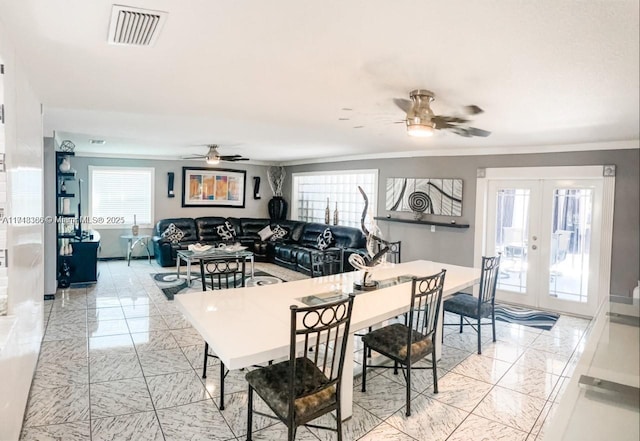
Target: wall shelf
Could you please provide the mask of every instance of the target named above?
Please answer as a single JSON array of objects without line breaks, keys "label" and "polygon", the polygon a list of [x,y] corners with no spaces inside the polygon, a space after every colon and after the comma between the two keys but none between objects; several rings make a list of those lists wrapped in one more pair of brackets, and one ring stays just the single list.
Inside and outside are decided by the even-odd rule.
[{"label": "wall shelf", "polygon": [[405,219],[377,216],[373,219],[391,222],[406,223],[414,224],[431,225],[450,228],[464,229],[469,228],[469,224],[454,224],[450,223],[421,220]]},{"label": "wall shelf", "polygon": [[64,198],[74,198],[75,196],[75,194],[73,193],[58,193],[57,197]]}]

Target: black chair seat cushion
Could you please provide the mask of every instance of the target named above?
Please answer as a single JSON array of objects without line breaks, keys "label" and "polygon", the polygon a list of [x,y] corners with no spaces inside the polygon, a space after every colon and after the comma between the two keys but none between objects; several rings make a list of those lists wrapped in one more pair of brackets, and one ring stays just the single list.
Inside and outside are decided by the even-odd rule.
[{"label": "black chair seat cushion", "polygon": [[[407,358],[407,343],[409,327],[399,323],[395,323],[368,333],[363,337],[363,341],[372,349],[383,354],[406,364]],[[421,359],[432,352],[433,345],[431,337],[427,337],[412,329],[411,363]]]},{"label": "black chair seat cushion", "polygon": [[[295,421],[305,421],[310,416],[323,409],[337,404],[335,386],[326,384],[330,381],[312,361],[305,357],[298,357],[296,363],[295,396]],[[246,375],[246,379],[258,394],[280,418],[286,419],[288,415],[288,404],[290,369],[290,360],[271,365],[251,371]]]},{"label": "black chair seat cushion", "polygon": [[492,307],[490,303],[483,303],[480,309],[480,318],[478,315],[478,298],[466,293],[457,293],[443,302],[444,310],[448,312],[476,319],[490,316],[492,311]]}]

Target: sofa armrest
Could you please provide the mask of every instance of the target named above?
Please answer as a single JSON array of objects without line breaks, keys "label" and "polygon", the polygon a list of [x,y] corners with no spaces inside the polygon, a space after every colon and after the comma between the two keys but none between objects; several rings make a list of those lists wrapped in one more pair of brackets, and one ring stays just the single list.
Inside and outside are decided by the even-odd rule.
[{"label": "sofa armrest", "polygon": [[175,265],[175,256],[172,250],[172,245],[170,241],[159,236],[153,236],[152,240],[154,252],[154,256],[158,264],[163,267],[166,267]]}]

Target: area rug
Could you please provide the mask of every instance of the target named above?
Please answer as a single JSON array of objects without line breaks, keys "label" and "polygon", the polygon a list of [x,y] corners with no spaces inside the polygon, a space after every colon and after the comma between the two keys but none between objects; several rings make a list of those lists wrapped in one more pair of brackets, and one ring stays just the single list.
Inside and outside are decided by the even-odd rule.
[{"label": "area rug", "polygon": [[[192,285],[189,287],[185,278],[185,273],[181,274],[179,279],[176,272],[166,272],[164,273],[152,273],[151,275],[156,284],[162,291],[169,300],[173,300],[175,295],[182,292],[193,291],[202,291],[202,286],[199,274],[192,273],[192,277],[199,276],[192,281]],[[268,285],[285,282],[280,278],[263,271],[256,270],[253,279],[250,275],[245,277],[245,287]],[[242,285],[240,276],[238,275],[234,280],[228,280],[228,286],[232,287],[235,283],[236,288]],[[212,290],[211,281],[208,277],[206,281],[207,290]],[[227,283],[223,278],[221,289],[226,289]],[[217,280],[213,280],[216,285],[213,289],[220,289],[217,285]]]},{"label": "area rug", "polygon": [[495,304],[495,316],[497,320],[531,327],[546,330],[551,330],[551,329],[559,318],[559,314],[551,312],[528,309],[529,308]]},{"label": "area rug", "polygon": [[[261,262],[255,262],[254,278],[245,277],[245,286],[260,286],[310,278],[306,275],[274,264]],[[169,300],[173,300],[175,295],[182,292],[201,291],[202,287],[198,271],[192,272],[192,277],[197,277],[189,288],[184,278],[178,278],[176,272],[151,273],[151,277]],[[241,278],[236,279],[236,286],[241,286]],[[208,280],[208,289],[211,289],[210,284],[210,280]],[[223,280],[223,287],[227,285]]]}]

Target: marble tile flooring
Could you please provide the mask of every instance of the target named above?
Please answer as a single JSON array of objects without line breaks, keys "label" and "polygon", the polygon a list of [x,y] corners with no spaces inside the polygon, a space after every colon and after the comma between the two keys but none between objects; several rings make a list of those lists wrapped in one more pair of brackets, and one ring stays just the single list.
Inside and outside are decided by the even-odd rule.
[{"label": "marble tile flooring", "polygon": [[[150,273],[169,270],[139,259],[128,266],[122,261],[99,262],[99,283],[86,288],[75,288],[58,293],[55,300],[45,302],[45,333],[23,425],[21,440],[241,440],[245,439],[247,396],[243,371],[231,371],[225,382],[226,410],[218,411],[218,369],[212,368],[206,381],[201,378],[204,343],[153,282]],[[563,315],[550,332],[498,322],[498,342],[492,343],[489,333],[484,339],[482,356],[475,354],[476,334],[470,329],[459,335],[454,326],[445,328],[443,357],[439,365],[439,394],[433,394],[431,371],[414,371],[412,417],[404,415],[404,384],[402,375],[394,376],[391,370],[370,370],[367,393],[360,392],[358,377],[355,382],[353,418],[343,424],[345,440],[430,440],[434,441],[475,440],[540,440],[554,413],[574,364],[570,359],[582,351],[587,321]],[[254,440],[278,440],[286,438],[285,426],[267,418],[255,417]],[[335,434],[314,429],[300,428],[297,440],[335,440]],[[333,425],[332,417],[325,416],[320,423]],[[211,367],[219,363],[214,359],[209,360]]]}]

